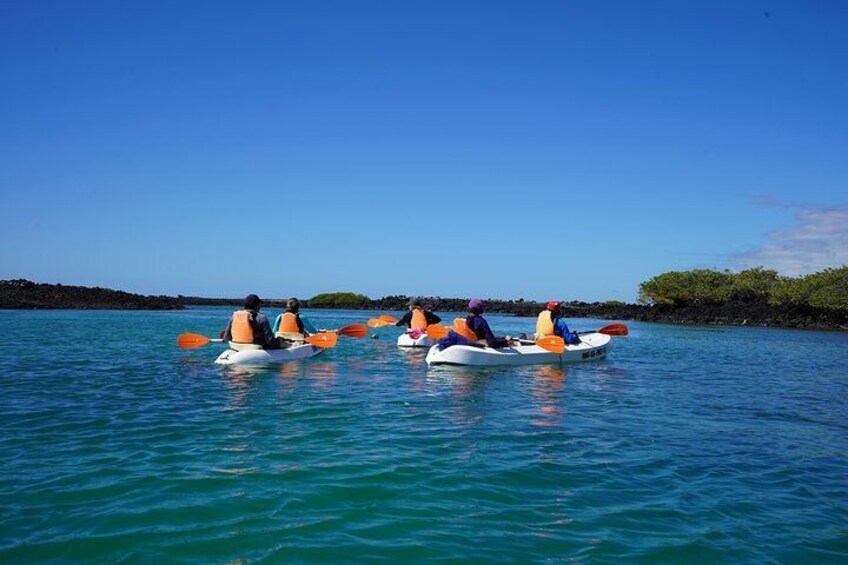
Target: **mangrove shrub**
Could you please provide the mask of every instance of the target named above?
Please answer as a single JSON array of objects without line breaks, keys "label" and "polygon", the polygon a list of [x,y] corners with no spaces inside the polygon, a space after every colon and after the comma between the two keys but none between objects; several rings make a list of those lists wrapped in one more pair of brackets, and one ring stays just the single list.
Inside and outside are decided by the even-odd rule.
[{"label": "mangrove shrub", "polygon": [[779,276],[776,271],[759,267],[735,273],[705,269],[686,271],[672,271],[656,276],[640,285],[639,292],[639,302],[645,304],[684,306],[702,304],[724,304],[732,301],[747,302],[766,302],[774,306],[800,306],[831,310],[848,310],[848,266],[828,269],[797,278]]}]

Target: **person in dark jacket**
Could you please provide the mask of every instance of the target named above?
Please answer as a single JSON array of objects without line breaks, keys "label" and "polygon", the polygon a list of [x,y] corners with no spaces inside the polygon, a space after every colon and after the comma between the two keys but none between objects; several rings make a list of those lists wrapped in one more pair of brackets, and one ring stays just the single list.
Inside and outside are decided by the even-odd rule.
[{"label": "person in dark jacket", "polygon": [[408,304],[409,311],[395,324],[398,328],[404,326],[408,329],[414,329],[425,330],[428,325],[440,323],[442,319],[433,313],[431,309],[422,306],[420,298],[411,298]]},{"label": "person in dark jacket", "polygon": [[468,316],[464,319],[457,319],[455,323],[459,323],[459,327],[455,327],[438,344],[440,350],[450,346],[459,344],[466,345],[477,345],[483,340],[488,347],[497,348],[509,347],[512,343],[511,337],[496,337],[491,330],[488,323],[482,316],[485,306],[484,302],[480,299],[471,299],[468,305]]},{"label": "person in dark jacket", "polygon": [[259,311],[261,301],[257,295],[251,294],[245,298],[244,309],[234,312],[225,329],[221,334],[221,338],[226,342],[231,342],[237,344],[251,344],[258,345],[265,349],[281,349],[281,342],[274,335],[267,317]]}]

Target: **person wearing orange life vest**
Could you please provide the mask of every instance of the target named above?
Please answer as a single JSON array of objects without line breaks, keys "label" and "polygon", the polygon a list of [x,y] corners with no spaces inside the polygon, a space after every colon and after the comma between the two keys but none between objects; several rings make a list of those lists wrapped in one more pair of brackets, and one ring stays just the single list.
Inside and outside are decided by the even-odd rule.
[{"label": "person wearing orange life vest", "polygon": [[427,326],[431,324],[436,324],[440,322],[441,318],[434,314],[430,309],[422,307],[420,298],[411,298],[408,304],[409,311],[395,324],[398,327],[406,326],[408,330],[426,330]]},{"label": "person wearing orange life vest", "polygon": [[306,336],[317,333],[317,331],[311,323],[299,314],[300,304],[298,298],[290,298],[287,302],[286,310],[276,318],[273,328],[274,334],[286,334],[290,336],[293,334],[299,334],[305,337]]},{"label": "person wearing orange life vest", "polygon": [[234,312],[226,328],[220,335],[225,342],[231,342],[237,344],[251,344],[258,345],[265,349],[281,349],[281,343],[274,335],[267,317],[259,311],[261,301],[257,295],[251,294],[245,298],[244,309]]},{"label": "person wearing orange life vest", "polygon": [[549,336],[557,336],[562,337],[566,344],[577,344],[581,343],[579,336],[576,332],[570,331],[563,316],[563,309],[561,303],[557,301],[549,301],[545,310],[538,315],[537,319],[535,337],[536,340]]},{"label": "person wearing orange life vest", "polygon": [[458,318],[454,321],[454,325],[446,337],[439,341],[438,346],[440,350],[453,345],[464,345],[477,344],[481,341],[485,341],[488,346],[494,348],[508,347],[513,343],[510,337],[498,337],[493,334],[486,320],[482,316],[485,306],[484,302],[480,299],[471,299],[468,305],[468,316],[464,319]]}]

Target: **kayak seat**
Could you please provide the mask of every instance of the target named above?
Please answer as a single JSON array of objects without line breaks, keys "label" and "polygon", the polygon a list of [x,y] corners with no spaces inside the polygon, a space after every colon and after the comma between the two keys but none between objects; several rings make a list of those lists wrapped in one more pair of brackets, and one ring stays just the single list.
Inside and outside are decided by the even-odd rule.
[{"label": "kayak seat", "polygon": [[259,350],[263,349],[261,345],[250,343],[239,343],[230,341],[228,343],[230,348],[236,351]]},{"label": "kayak seat", "polygon": [[304,341],[306,337],[302,334],[297,332],[281,332],[277,331],[275,335],[276,337],[285,339],[291,341]]}]

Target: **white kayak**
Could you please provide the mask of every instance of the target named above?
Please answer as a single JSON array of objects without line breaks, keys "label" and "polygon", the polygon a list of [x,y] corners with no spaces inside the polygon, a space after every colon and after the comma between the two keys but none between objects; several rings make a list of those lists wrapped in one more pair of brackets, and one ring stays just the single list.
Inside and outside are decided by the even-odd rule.
[{"label": "white kayak", "polygon": [[407,333],[403,333],[398,338],[397,343],[398,347],[430,347],[435,344],[435,341],[430,338],[425,334],[422,334],[418,339],[414,339]]},{"label": "white kayak", "polygon": [[437,346],[430,347],[426,359],[428,365],[444,364],[482,366],[547,364],[571,363],[603,358],[611,348],[611,336],[604,334],[594,333],[580,335],[582,343],[575,345],[568,345],[561,356],[546,350],[534,344],[521,345],[498,349],[461,345],[454,345],[440,351]]},{"label": "white kayak", "polygon": [[223,365],[256,365],[272,363],[279,363],[312,357],[325,351],[325,349],[308,344],[304,344],[282,349],[269,350],[261,349],[250,349],[239,351],[232,349],[228,349],[221,353],[215,361],[216,364]]}]

